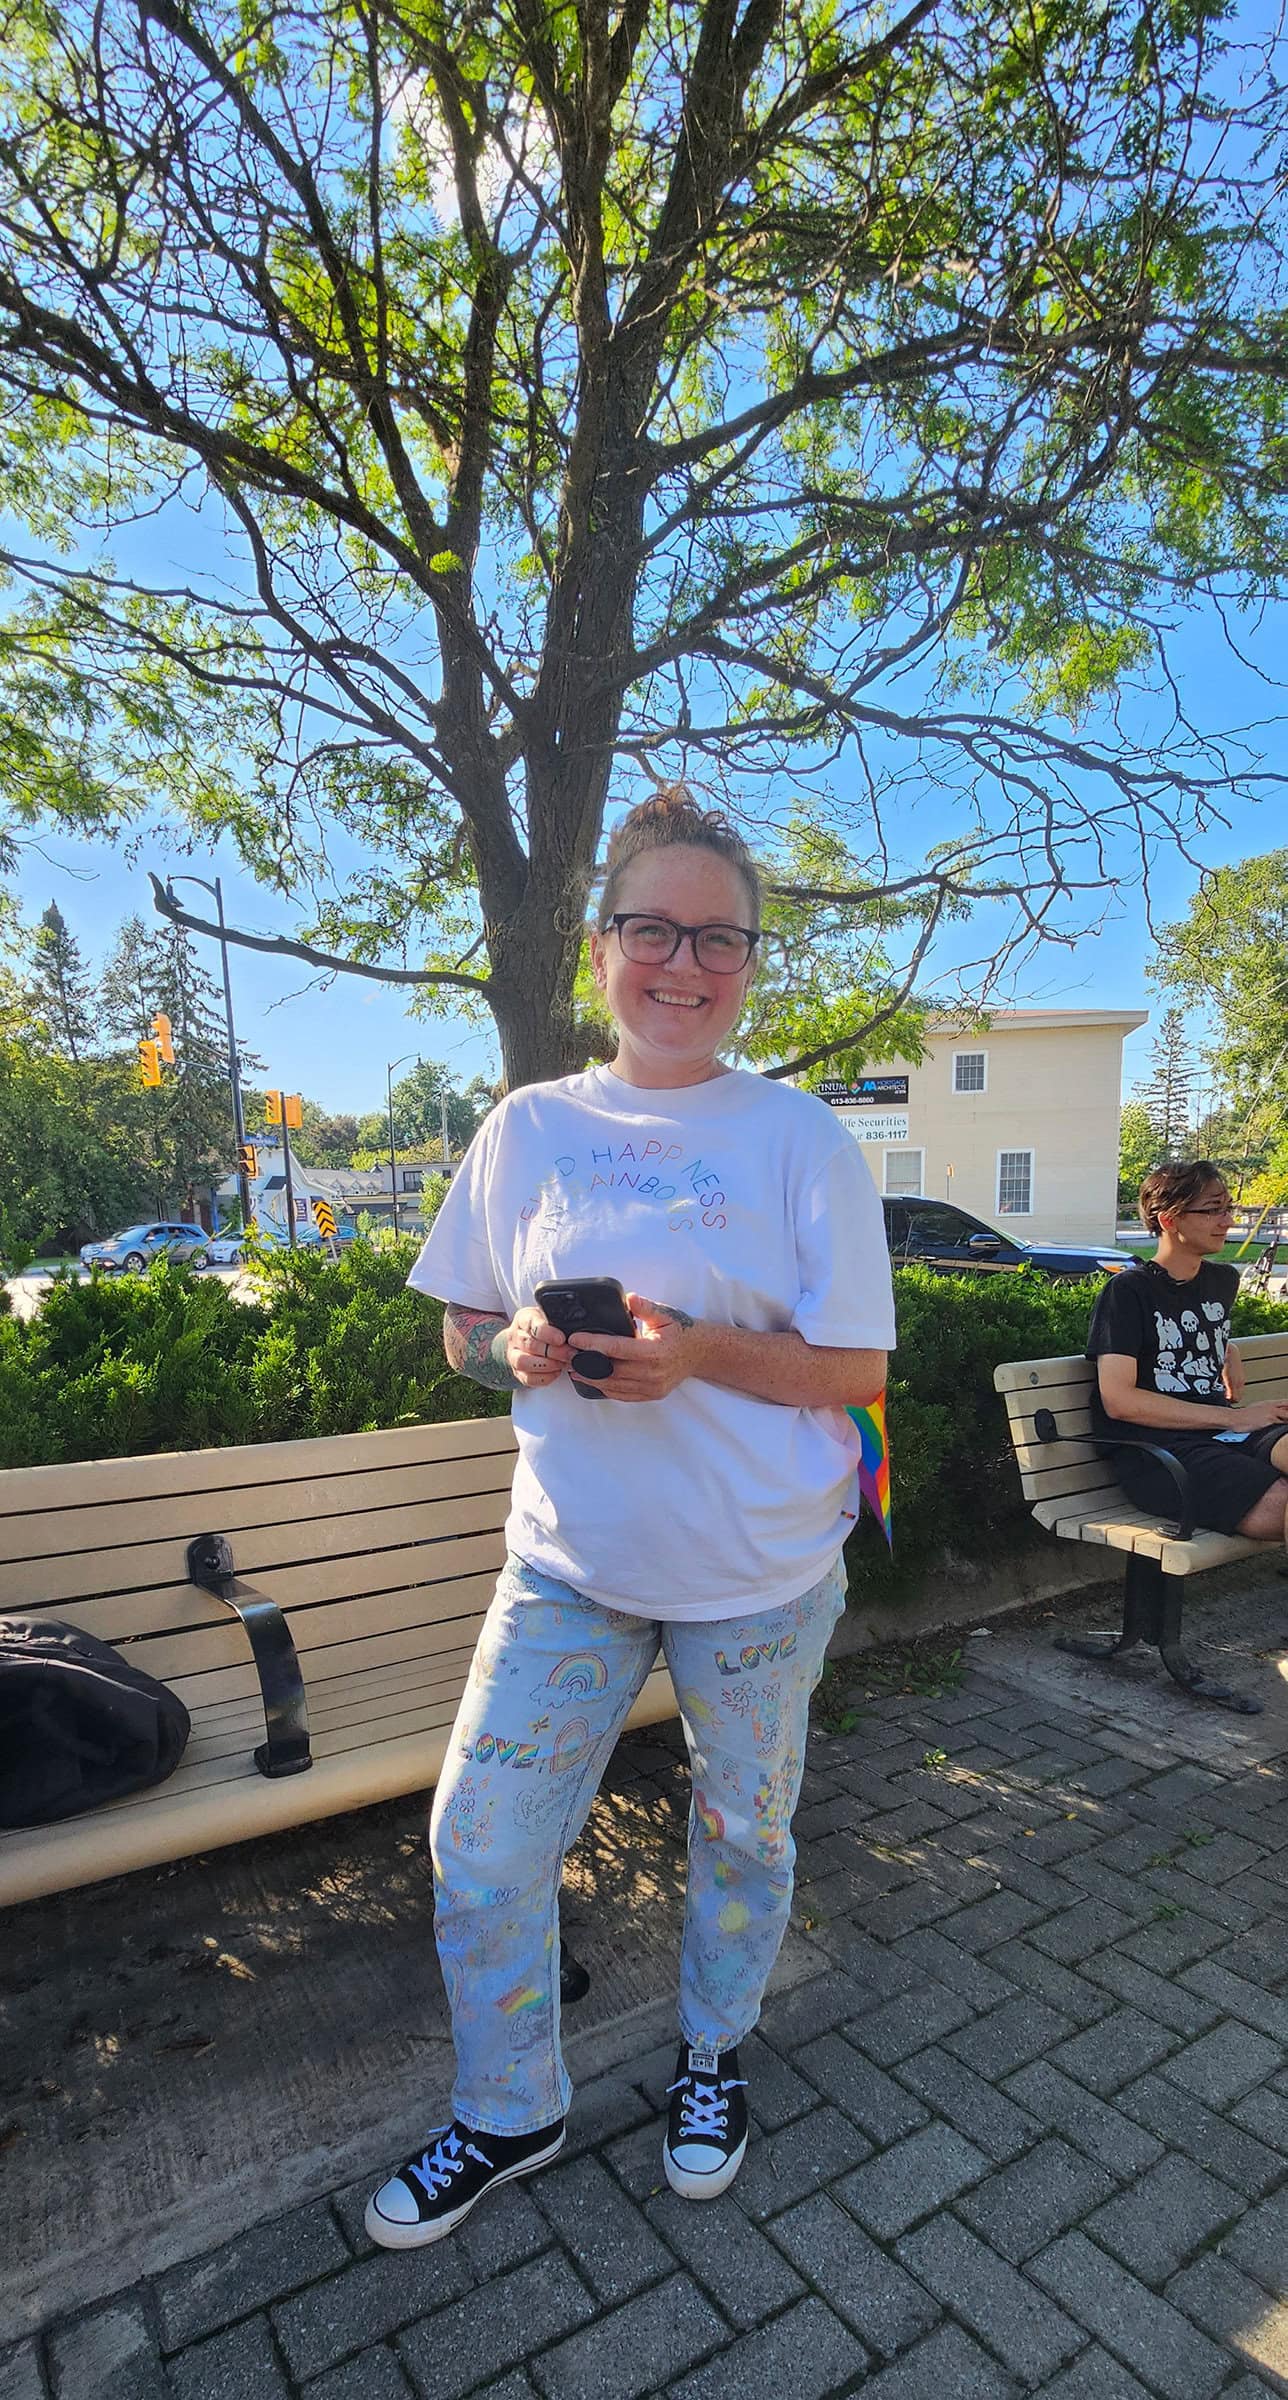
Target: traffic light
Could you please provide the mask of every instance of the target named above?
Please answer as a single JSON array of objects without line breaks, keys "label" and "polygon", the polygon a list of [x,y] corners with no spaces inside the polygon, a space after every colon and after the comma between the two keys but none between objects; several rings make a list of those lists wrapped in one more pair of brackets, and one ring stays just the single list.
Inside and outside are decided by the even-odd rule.
[{"label": "traffic light", "polygon": [[175,1064],[175,1055],[173,1045],[171,1019],[163,1012],[158,1012],[152,1020],[151,1029],[161,1060],[168,1065]]},{"label": "traffic light", "polygon": [[160,1086],[162,1082],[160,1049],[156,1040],[144,1039],[138,1042],[138,1049],[141,1077],[144,1086],[153,1087]]},{"label": "traffic light", "polygon": [[256,1179],[258,1172],[258,1163],[256,1147],[252,1142],[244,1141],[238,1147],[238,1171],[249,1180]]},{"label": "traffic light", "polygon": [[271,1089],[265,1092],[265,1123],[270,1126],[278,1126],[283,1122],[282,1095],[281,1090]]},{"label": "traffic light", "polygon": [[299,1130],[302,1126],[302,1102],[300,1094],[285,1094],[284,1099],[284,1120],[287,1128]]}]

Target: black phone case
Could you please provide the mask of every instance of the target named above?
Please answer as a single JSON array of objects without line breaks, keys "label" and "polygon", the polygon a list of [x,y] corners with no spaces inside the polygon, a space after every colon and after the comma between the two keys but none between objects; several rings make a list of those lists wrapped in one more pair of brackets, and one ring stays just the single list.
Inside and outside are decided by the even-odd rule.
[{"label": "black phone case", "polygon": [[[533,1297],[551,1323],[566,1336],[575,1331],[634,1335],[634,1329],[621,1286],[605,1278],[571,1278],[555,1280],[536,1286]],[[585,1375],[604,1381],[613,1373],[613,1362],[602,1353],[591,1350],[578,1353],[579,1368]],[[575,1390],[584,1398],[599,1400],[604,1395],[590,1382],[579,1381],[577,1376],[569,1376]]]}]

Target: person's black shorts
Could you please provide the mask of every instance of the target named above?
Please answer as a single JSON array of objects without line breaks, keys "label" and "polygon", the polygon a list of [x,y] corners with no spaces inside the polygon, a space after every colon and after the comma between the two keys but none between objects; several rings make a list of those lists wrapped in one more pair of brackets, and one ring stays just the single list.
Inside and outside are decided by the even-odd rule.
[{"label": "person's black shorts", "polygon": [[[1173,1453],[1191,1475],[1196,1495],[1196,1523],[1211,1530],[1232,1533],[1264,1494],[1284,1479],[1270,1461],[1269,1451],[1288,1434],[1288,1424],[1247,1432],[1237,1443],[1218,1440],[1206,1433],[1189,1434],[1168,1428],[1148,1429],[1150,1437]],[[1176,1483],[1159,1461],[1139,1449],[1124,1445],[1110,1454],[1125,1493],[1134,1505],[1166,1519],[1176,1517],[1179,1502]]]}]

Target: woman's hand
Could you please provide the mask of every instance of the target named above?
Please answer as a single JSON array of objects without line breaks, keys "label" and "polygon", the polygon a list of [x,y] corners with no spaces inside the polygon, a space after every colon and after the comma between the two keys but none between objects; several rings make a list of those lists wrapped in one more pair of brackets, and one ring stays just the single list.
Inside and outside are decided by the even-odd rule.
[{"label": "woman's hand", "polygon": [[520,1308],[500,1338],[506,1363],[518,1384],[527,1388],[542,1388],[554,1383],[572,1362],[572,1353],[564,1336],[545,1316],[539,1306],[532,1304]]},{"label": "woman's hand", "polygon": [[613,1361],[613,1374],[603,1380],[583,1377],[607,1398],[628,1402],[655,1401],[665,1397],[698,1369],[696,1353],[697,1321],[682,1311],[652,1301],[636,1293],[626,1293],[626,1303],[639,1329],[635,1338],[594,1333],[575,1333],[566,1347],[574,1376],[578,1349],[596,1351]]}]

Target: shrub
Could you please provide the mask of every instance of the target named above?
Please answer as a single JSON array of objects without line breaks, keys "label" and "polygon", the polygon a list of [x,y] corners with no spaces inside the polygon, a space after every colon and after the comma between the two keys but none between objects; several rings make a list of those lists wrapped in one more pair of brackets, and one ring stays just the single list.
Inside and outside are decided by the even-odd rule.
[{"label": "shrub", "polygon": [[406,1277],[420,1245],[413,1239],[388,1237],[377,1247],[354,1241],[334,1263],[319,1251],[273,1252],[256,1272],[260,1288],[271,1309],[271,1328],[258,1344],[253,1367],[260,1439],[277,1439],[507,1413],[508,1399],[457,1376],[447,1365],[442,1348],[443,1304],[407,1289]]},{"label": "shrub", "polygon": [[[18,1465],[309,1436],[506,1413],[508,1400],[453,1374],[442,1357],[442,1304],[405,1289],[416,1240],[387,1238],[376,1247],[355,1241],[334,1261],[318,1251],[268,1252],[254,1270],[255,1301],[239,1303],[221,1282],[160,1262],[140,1278],[58,1279],[32,1320],[0,1315],[0,1465]],[[1035,1275],[940,1276],[915,1267],[895,1273],[898,1337],[888,1392],[897,1551],[892,1565],[878,1530],[866,1519],[849,1545],[853,1581],[871,1595],[890,1597],[944,1550],[981,1553],[1015,1538],[1028,1520],[993,1370],[1004,1359],[1081,1352],[1098,1284],[1059,1285]],[[1241,1297],[1234,1326],[1245,1333],[1288,1330],[1288,1307]]]},{"label": "shrub", "polygon": [[0,1462],[15,1465],[224,1445],[255,1438],[247,1385],[247,1359],[270,1321],[264,1307],[241,1307],[219,1281],[193,1278],[187,1270],[159,1262],[143,1277],[56,1278],[37,1313],[25,1323],[7,1319],[0,1335]]},{"label": "shrub", "polygon": [[0,1315],[0,1465],[15,1466],[282,1439],[506,1413],[508,1401],[455,1375],[442,1356],[442,1305],[405,1289],[416,1241],[387,1239],[377,1247],[354,1242],[333,1262],[319,1250],[271,1251],[251,1270],[256,1296],[248,1306],[219,1280],[161,1261],[141,1277],[56,1278],[37,1314],[26,1322]]}]

